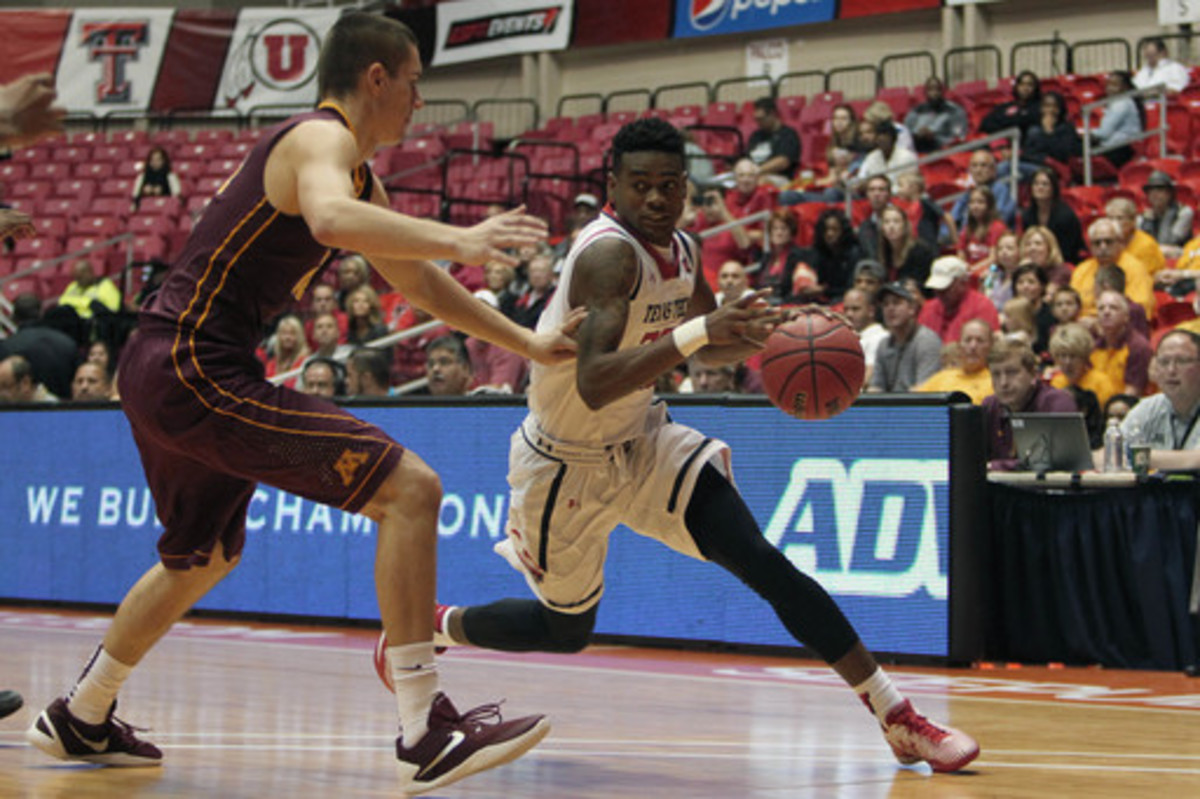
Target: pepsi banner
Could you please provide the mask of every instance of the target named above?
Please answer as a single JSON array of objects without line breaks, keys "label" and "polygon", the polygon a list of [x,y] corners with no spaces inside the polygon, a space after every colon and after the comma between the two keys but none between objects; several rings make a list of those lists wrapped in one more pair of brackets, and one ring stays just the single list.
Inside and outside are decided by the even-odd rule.
[{"label": "pepsi banner", "polygon": [[677,0],[673,36],[679,38],[743,33],[790,26],[832,21],[837,15],[837,0]]},{"label": "pepsi banner", "polygon": [[[829,422],[799,423],[764,405],[682,405],[672,408],[672,417],[731,444],[736,482],[769,541],[828,589],[873,650],[927,656],[948,655],[951,519],[950,408],[939,406],[857,406]],[[144,571],[156,562],[155,543],[161,532],[125,418],[117,409],[0,411],[0,437],[10,445],[0,449],[0,511],[0,599],[116,604]],[[505,534],[508,494],[505,475],[510,436],[527,411],[516,404],[365,407],[355,410],[422,456],[440,474],[445,491],[439,523],[439,599],[456,605],[529,595],[523,578],[492,550]],[[261,486],[249,505],[245,554],[235,572],[199,604],[205,609],[355,619],[379,618],[372,579],[376,531],[371,521]],[[689,559],[621,527],[612,536],[597,631],[612,635],[764,645],[796,646],[767,604],[719,567]]]}]

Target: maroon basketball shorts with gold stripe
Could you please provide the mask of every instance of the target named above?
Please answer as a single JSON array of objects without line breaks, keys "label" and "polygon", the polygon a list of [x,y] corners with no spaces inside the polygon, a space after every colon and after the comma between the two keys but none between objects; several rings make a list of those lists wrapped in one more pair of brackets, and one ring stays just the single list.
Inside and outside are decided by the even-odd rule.
[{"label": "maroon basketball shorts with gold stripe", "polygon": [[404,449],[376,426],[363,422],[328,401],[266,382],[258,360],[240,348],[210,343],[189,343],[186,337],[140,331],[132,336],[121,356],[119,390],[164,531],[157,546],[164,566],[178,570],[207,564],[218,540],[228,558],[240,553],[244,543],[246,511],[258,482],[352,513],[360,511],[399,462]]}]

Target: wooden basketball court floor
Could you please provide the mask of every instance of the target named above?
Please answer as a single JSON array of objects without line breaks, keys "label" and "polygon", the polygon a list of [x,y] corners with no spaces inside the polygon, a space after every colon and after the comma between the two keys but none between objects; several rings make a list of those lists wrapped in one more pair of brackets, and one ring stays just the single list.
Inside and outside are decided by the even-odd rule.
[{"label": "wooden basketball court floor", "polygon": [[[442,686],[461,709],[505,696],[507,713],[546,712],[554,723],[551,735],[523,759],[441,790],[436,796],[523,799],[826,797],[1200,797],[1200,681],[1179,674],[1089,669],[955,669],[895,667],[890,672],[921,710],[975,734],[984,751],[966,774],[932,775],[926,767],[902,768],[894,762],[871,716],[821,663],[788,659],[597,646],[578,656],[511,655],[466,649],[452,651],[439,662]],[[229,799],[398,796],[393,761],[394,701],[373,675],[371,655],[375,634],[365,630],[195,620],[176,628],[148,657],[124,689],[119,715],[135,725],[154,728],[144,735],[164,748],[165,765],[148,769],[105,769],[56,761],[25,745],[22,732],[45,704],[68,688],[108,624],[107,616],[0,607],[0,686],[24,693],[27,706],[0,722],[0,797],[43,799],[198,797]]]}]

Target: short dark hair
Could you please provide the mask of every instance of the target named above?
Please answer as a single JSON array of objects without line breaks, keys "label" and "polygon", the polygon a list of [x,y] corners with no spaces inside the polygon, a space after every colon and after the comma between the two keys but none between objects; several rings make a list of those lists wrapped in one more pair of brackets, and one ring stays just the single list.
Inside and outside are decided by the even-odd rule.
[{"label": "short dark hair", "polygon": [[329,369],[333,378],[335,395],[340,396],[345,396],[345,366],[341,363],[328,357],[320,356],[312,356],[304,363],[301,373],[302,378],[307,374],[309,369],[315,365],[324,365]]},{"label": "short dark hair", "polygon": [[656,118],[644,118],[625,124],[612,139],[612,168],[615,173],[620,167],[622,158],[626,153],[641,152],[660,152],[677,155],[682,164],[686,164],[686,159],[683,136],[678,129],[664,120]]},{"label": "short dark hair", "polygon": [[339,97],[352,93],[362,72],[377,62],[383,64],[389,75],[395,75],[404,61],[417,52],[418,45],[416,37],[412,30],[402,22],[379,14],[353,11],[343,14],[332,27],[322,46],[318,62],[318,98]]},{"label": "short dark hair", "polygon": [[1162,345],[1169,337],[1176,336],[1183,336],[1187,338],[1197,350],[1200,354],[1200,334],[1184,328],[1173,328],[1163,335],[1159,341],[1157,349],[1161,349]]},{"label": "short dark hair", "polygon": [[1102,287],[1106,289],[1110,289],[1122,294],[1125,294],[1127,282],[1125,273],[1119,265],[1114,264],[1098,268],[1094,280],[1096,288]]},{"label": "short dark hair", "polygon": [[1142,45],[1154,45],[1157,51],[1157,52],[1165,54],[1168,52],[1167,44],[1164,38],[1157,36],[1149,37],[1143,40]]},{"label": "short dark hair", "polygon": [[1138,404],[1140,400],[1137,396],[1126,394],[1114,394],[1106,401],[1103,408],[1103,412],[1106,417],[1109,413],[1111,406],[1117,403],[1124,403],[1131,409]]},{"label": "short dark hair", "polygon": [[378,385],[386,387],[390,384],[390,370],[387,355],[379,349],[367,348],[359,348],[352,353],[349,360],[362,373],[369,374]]},{"label": "short dark hair", "polygon": [[459,363],[470,364],[469,356],[462,339],[455,335],[451,334],[436,338],[427,345],[425,349],[427,356],[431,354],[436,350],[443,349],[451,352]]},{"label": "short dark hair", "polygon": [[760,110],[767,113],[778,115],[778,107],[774,98],[770,97],[762,97],[754,101],[753,106],[755,110]]},{"label": "short dark hair", "polygon": [[18,354],[12,354],[7,359],[10,363],[14,383],[19,383],[27,378],[32,381],[34,380],[32,367],[28,359],[22,355]]},{"label": "short dark hair", "polygon": [[12,322],[18,326],[36,321],[42,316],[42,301],[35,293],[29,292],[20,293],[13,301]]},{"label": "short dark hair", "polygon": [[1033,263],[1027,262],[1022,264],[1014,271],[1012,281],[1014,287],[1019,279],[1027,274],[1032,274],[1044,288],[1048,283],[1046,275]]}]

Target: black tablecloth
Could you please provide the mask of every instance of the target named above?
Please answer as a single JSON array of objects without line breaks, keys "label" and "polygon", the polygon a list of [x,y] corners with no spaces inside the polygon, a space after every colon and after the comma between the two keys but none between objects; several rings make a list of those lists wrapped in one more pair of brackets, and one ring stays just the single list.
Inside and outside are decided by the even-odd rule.
[{"label": "black tablecloth", "polygon": [[1196,662],[1200,649],[1200,625],[1187,613],[1196,545],[1200,488],[1193,482],[1150,482],[1135,487],[1051,492],[993,484],[989,487],[993,514],[993,623],[987,650],[993,659],[1033,662],[1099,663],[1107,666],[1175,670]]}]

